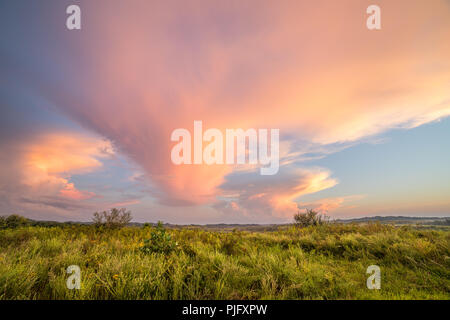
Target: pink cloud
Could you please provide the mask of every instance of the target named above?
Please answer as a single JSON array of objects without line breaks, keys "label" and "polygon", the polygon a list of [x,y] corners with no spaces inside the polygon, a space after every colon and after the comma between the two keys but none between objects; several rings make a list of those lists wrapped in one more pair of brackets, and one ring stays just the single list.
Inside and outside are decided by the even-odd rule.
[{"label": "pink cloud", "polygon": [[85,191],[81,191],[76,189],[73,183],[66,183],[64,187],[64,188],[59,191],[59,194],[63,197],[74,200],[86,200],[95,197],[95,193],[93,192]]},{"label": "pink cloud", "polygon": [[135,205],[140,203],[140,200],[138,199],[132,199],[123,201],[119,202],[116,202],[111,204],[110,207],[114,207],[120,208]]},{"label": "pink cloud", "polygon": [[[355,142],[393,128],[410,128],[450,115],[450,60],[450,25],[448,1],[383,1],[383,30],[372,33],[365,28],[364,13],[369,1],[342,1],[287,2],[235,1],[215,2],[207,1],[165,1],[161,2],[135,1],[132,6],[122,1],[112,1],[105,10],[104,3],[93,2],[84,5],[86,12],[95,12],[95,20],[86,20],[87,31],[73,46],[83,62],[73,74],[73,87],[47,82],[48,97],[64,112],[87,127],[110,140],[118,150],[140,166],[157,191],[153,194],[161,203],[174,206],[212,204],[223,194],[227,179],[236,169],[229,166],[207,165],[175,166],[170,161],[170,133],[177,128],[192,128],[193,120],[202,120],[206,126],[220,129],[231,128],[279,128],[282,140],[288,133],[294,140],[305,141],[326,153],[331,144]],[[324,172],[290,172],[291,177],[282,176],[277,184],[262,182],[260,186],[246,190],[239,188],[238,201],[232,202],[231,209],[249,211],[264,208],[283,218],[297,209],[294,198],[333,186],[337,182]],[[48,171],[38,165],[32,168],[59,181],[60,190],[67,188],[68,182],[62,175],[64,167],[63,163],[51,162]],[[95,157],[79,157],[70,170],[89,170],[96,165]],[[286,157],[298,150],[285,150]]]},{"label": "pink cloud", "polygon": [[300,201],[299,206],[301,208],[306,208],[315,210],[320,213],[332,216],[335,210],[340,209],[341,212],[347,209],[353,209],[359,207],[353,203],[366,197],[363,195],[352,195],[350,196],[336,197],[319,199],[315,201],[307,202]]},{"label": "pink cloud", "polygon": [[[44,210],[51,211],[56,215],[60,214],[65,215],[67,211],[78,210],[89,207],[84,201],[98,196],[93,192],[86,190],[79,190],[70,179],[72,175],[90,173],[102,167],[101,159],[112,156],[112,151],[110,143],[102,139],[71,132],[59,132],[44,133],[23,139],[2,148],[5,152],[2,157],[4,161],[0,171],[2,182],[0,186],[0,197],[4,200],[0,209],[1,211],[10,210],[27,212]],[[10,215],[10,212],[3,212]]]},{"label": "pink cloud", "polygon": [[292,217],[299,209],[298,202],[298,198],[305,195],[315,193],[333,187],[338,183],[336,179],[331,177],[329,172],[323,169],[299,169],[284,167],[279,175],[263,177],[253,173],[242,173],[228,179],[221,187],[223,200],[215,204],[215,208],[225,213],[234,214],[238,213],[248,217],[265,216],[269,215],[275,217],[280,221],[289,221]]}]

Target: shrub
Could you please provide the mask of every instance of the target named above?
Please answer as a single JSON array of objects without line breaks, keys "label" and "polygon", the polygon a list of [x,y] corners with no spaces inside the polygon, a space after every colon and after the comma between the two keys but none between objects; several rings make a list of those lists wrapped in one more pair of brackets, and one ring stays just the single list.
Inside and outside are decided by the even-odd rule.
[{"label": "shrub", "polygon": [[306,213],[299,212],[295,215],[294,216],[294,220],[296,225],[299,227],[315,226],[322,225],[328,223],[328,221],[326,217],[319,214],[318,212],[311,209],[306,209]]},{"label": "shrub", "polygon": [[18,215],[10,215],[6,217],[0,217],[0,227],[1,229],[8,228],[18,228],[18,227],[30,225],[30,220],[22,216]]},{"label": "shrub", "polygon": [[140,249],[145,253],[162,253],[167,254],[173,251],[177,247],[177,243],[173,240],[171,236],[163,226],[161,220],[157,225],[155,229],[151,232],[150,239],[146,239],[142,248]]},{"label": "shrub", "polygon": [[128,211],[124,208],[119,209],[113,208],[108,211],[98,212],[93,213],[93,221],[96,227],[103,226],[107,228],[115,229],[120,228],[125,226],[132,220],[131,211]]}]

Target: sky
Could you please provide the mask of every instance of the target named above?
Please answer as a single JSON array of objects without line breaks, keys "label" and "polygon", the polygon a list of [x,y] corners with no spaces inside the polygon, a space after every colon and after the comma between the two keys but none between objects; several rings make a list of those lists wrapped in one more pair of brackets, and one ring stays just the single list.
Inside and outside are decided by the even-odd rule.
[{"label": "sky", "polygon": [[[371,216],[450,216],[450,6],[449,0],[410,0],[276,1],[260,0],[238,1],[59,0],[49,1],[4,0],[0,7],[0,215],[18,214],[34,219],[64,221],[90,221],[93,212],[119,206],[131,209],[135,222],[156,221],[184,224],[231,223],[289,223],[296,212],[311,208],[336,219]],[[204,128],[230,129],[253,128],[280,129],[280,168],[276,175],[262,175],[255,165],[198,164],[194,165],[175,165],[171,160],[171,133],[179,127],[192,131],[195,120],[201,120]],[[368,30],[366,8],[373,3],[381,7],[381,30]],[[81,30],[68,30],[66,8],[74,3],[81,8]]]}]

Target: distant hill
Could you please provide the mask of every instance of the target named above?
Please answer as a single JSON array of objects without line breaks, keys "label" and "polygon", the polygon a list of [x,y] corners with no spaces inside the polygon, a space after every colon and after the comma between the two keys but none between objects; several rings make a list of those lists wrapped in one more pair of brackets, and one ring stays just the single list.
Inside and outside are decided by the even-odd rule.
[{"label": "distant hill", "polygon": [[[419,217],[397,216],[376,216],[372,217],[367,217],[348,219],[341,219],[331,220],[335,223],[362,223],[377,222],[385,224],[393,224],[400,225],[404,224],[419,225],[439,225],[450,226],[450,217]],[[198,225],[200,224],[180,225],[167,223],[163,225],[170,228],[200,228],[210,230],[231,230],[235,229],[239,230],[260,231],[268,231],[275,230],[281,227],[289,226],[291,224],[224,224],[226,223]],[[131,223],[131,225],[140,226],[144,223],[137,223]],[[157,225],[154,223],[150,223],[150,225]]]},{"label": "distant hill", "polygon": [[431,225],[450,225],[450,217],[419,217],[397,216],[384,216],[386,217],[378,216],[368,217],[349,219],[339,219],[335,221],[341,223],[359,223],[376,222],[392,224],[408,224]]},{"label": "distant hill", "polygon": [[[373,217],[367,217],[348,219],[341,219],[331,220],[335,223],[344,223],[342,224],[355,223],[362,224],[372,222],[378,222],[384,224],[404,225],[437,226],[450,226],[450,217],[419,217],[397,216],[375,216]],[[165,223],[164,226],[168,228],[183,228],[202,229],[212,231],[229,231],[236,230],[259,231],[274,231],[280,228],[289,226],[291,224],[227,224],[223,223],[215,224],[207,224],[203,225],[197,224],[180,225],[176,224]],[[93,222],[80,222],[72,221],[62,222],[27,219],[29,225],[51,227],[73,225],[89,225]],[[131,222],[129,226],[141,227],[145,225],[156,226],[156,223],[149,223]]]}]

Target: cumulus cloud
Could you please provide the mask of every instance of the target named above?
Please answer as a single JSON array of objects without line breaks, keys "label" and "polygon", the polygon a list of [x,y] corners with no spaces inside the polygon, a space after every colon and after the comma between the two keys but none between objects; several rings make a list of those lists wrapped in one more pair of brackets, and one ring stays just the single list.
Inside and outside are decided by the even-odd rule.
[{"label": "cumulus cloud", "polygon": [[324,169],[319,168],[309,169],[303,169],[291,167],[283,167],[278,175],[270,176],[261,176],[256,173],[240,173],[229,176],[226,181],[220,187],[222,200],[216,203],[214,207],[223,212],[230,214],[240,214],[253,217],[260,216],[273,216],[282,220],[290,219],[299,209],[296,199],[304,195],[318,192],[335,186],[338,182],[335,178],[332,178],[330,172]]},{"label": "cumulus cloud", "polygon": [[67,211],[91,208],[88,204],[82,201],[96,197],[95,193],[88,190],[79,190],[70,179],[74,174],[86,174],[99,169],[102,165],[100,159],[110,157],[113,152],[109,142],[101,139],[70,132],[52,132],[34,136],[26,136],[24,140],[2,142],[2,151],[1,159],[3,164],[0,170],[1,181],[0,190],[0,197],[4,200],[0,209],[2,214],[8,214],[18,211],[22,212],[46,210],[50,209],[57,213],[63,214]]}]

